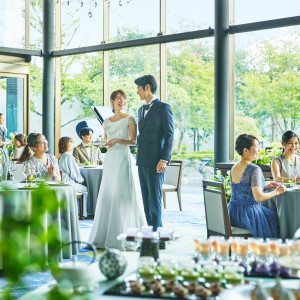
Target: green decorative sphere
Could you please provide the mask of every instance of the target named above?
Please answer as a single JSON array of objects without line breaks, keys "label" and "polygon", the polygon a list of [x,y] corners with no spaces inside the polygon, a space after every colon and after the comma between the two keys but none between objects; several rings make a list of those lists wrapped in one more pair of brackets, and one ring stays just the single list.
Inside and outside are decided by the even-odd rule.
[{"label": "green decorative sphere", "polygon": [[119,250],[115,249],[107,249],[104,253],[100,258],[99,262],[99,266],[100,270],[105,277],[110,280],[114,279],[120,276],[124,273],[127,266],[127,262],[126,259],[123,254]]}]

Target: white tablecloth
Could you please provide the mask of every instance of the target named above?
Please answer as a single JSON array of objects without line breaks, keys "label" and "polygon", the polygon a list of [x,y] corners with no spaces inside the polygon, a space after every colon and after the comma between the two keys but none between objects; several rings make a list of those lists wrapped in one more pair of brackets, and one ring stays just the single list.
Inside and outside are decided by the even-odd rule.
[{"label": "white tablecloth", "polygon": [[[63,209],[58,209],[54,217],[57,220],[58,224],[60,238],[62,243],[67,243],[73,241],[80,241],[80,234],[76,201],[76,195],[74,186],[70,185],[66,185],[64,186],[49,186],[50,189],[54,190],[58,201],[63,204]],[[31,213],[31,195],[32,189],[17,189],[24,186],[24,184],[18,183],[15,189],[11,191],[13,197],[10,199],[6,199],[2,190],[0,190],[0,218],[4,212],[5,214],[9,213],[14,214],[15,216],[27,214],[27,215]],[[78,244],[74,244],[63,248],[61,255],[64,258],[71,258],[73,254],[77,254],[78,250]],[[24,245],[30,250],[30,233],[28,233],[28,244]],[[44,221],[45,231],[47,227],[47,215]],[[45,252],[45,256],[47,256],[47,246],[44,250]],[[0,268],[3,268],[1,263]]]},{"label": "white tablecloth", "polygon": [[103,168],[102,166],[98,166],[94,168],[90,168],[80,167],[80,172],[85,181],[88,191],[87,212],[90,215],[94,215],[96,207],[98,195],[101,183],[102,178]]}]

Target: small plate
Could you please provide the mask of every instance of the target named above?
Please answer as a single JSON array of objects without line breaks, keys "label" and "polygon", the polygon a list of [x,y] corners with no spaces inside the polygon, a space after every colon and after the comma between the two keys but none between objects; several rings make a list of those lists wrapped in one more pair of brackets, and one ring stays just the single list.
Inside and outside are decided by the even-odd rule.
[{"label": "small plate", "polygon": [[18,189],[24,190],[29,189],[33,189],[38,187],[36,186],[30,187],[26,186],[22,186],[24,187],[18,187]]},{"label": "small plate", "polygon": [[287,255],[283,256],[278,259],[278,263],[283,266],[287,268],[293,269],[300,270],[300,256],[295,256],[297,257],[290,255]]},{"label": "small plate", "polygon": [[102,147],[108,143],[104,142],[99,142],[95,141],[97,142],[92,142],[92,145],[96,146],[99,147],[97,146]]},{"label": "small plate", "polygon": [[[230,300],[234,299],[245,300],[250,300],[252,299],[251,295],[251,291],[254,289],[254,285],[249,284],[249,285],[244,284],[246,285],[243,285],[237,286],[231,289],[227,289],[222,292],[219,296],[219,300]],[[283,281],[282,279],[281,283],[285,289],[293,290],[298,289],[299,285],[299,280],[295,280]],[[276,283],[275,280],[273,282],[263,283],[262,285],[265,289],[269,290],[274,287]],[[269,298],[272,299],[274,298]]]},{"label": "small plate", "polygon": [[59,183],[51,182],[47,182],[48,185],[53,186],[70,186],[70,184],[66,183]]},{"label": "small plate", "polygon": [[81,166],[84,168],[97,168],[97,166],[91,165],[87,166]]}]

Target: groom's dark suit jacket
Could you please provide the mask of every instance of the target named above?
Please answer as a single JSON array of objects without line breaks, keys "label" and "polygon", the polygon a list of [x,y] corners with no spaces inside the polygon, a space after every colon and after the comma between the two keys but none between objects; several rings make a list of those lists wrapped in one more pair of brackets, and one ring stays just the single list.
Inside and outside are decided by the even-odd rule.
[{"label": "groom's dark suit jacket", "polygon": [[161,160],[170,161],[174,137],[174,130],[172,110],[169,104],[160,101],[157,98],[153,103],[145,118],[143,115],[144,112],[143,107],[140,107],[138,113],[138,126],[139,132],[137,157],[136,161],[138,166],[156,166],[160,159]]}]

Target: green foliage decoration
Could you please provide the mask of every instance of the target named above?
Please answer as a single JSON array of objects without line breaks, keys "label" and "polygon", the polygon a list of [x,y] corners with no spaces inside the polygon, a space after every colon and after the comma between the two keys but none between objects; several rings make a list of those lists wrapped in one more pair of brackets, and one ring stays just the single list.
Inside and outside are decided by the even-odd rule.
[{"label": "green foliage decoration", "polygon": [[226,199],[228,204],[230,201],[232,192],[230,176],[230,171],[227,171],[226,175],[224,177],[219,169],[216,173],[214,179],[219,182],[223,182],[225,193]]},{"label": "green foliage decoration", "polygon": [[193,159],[201,160],[205,158],[211,158],[212,160],[210,164],[212,167],[214,164],[214,151],[212,150],[208,150],[206,151],[188,152],[182,153],[178,155],[174,154],[172,154],[172,159],[182,159],[195,160]]},{"label": "green foliage decoration", "polygon": [[282,149],[279,149],[275,147],[269,152],[268,152],[264,149],[263,149],[259,152],[258,159],[252,162],[255,164],[258,165],[270,165],[273,158],[280,155],[282,153]]},{"label": "green foliage decoration", "polygon": [[[13,190],[13,186],[5,182],[0,184],[1,190],[1,196],[3,200],[3,217],[0,224],[2,235],[0,241],[0,254],[3,258],[3,262],[4,276],[8,279],[9,283],[6,292],[2,295],[4,300],[13,299],[11,289],[13,285],[25,286],[21,276],[31,272],[39,272],[46,268],[48,264],[57,265],[57,253],[61,246],[60,236],[57,219],[57,212],[59,208],[64,209],[58,201],[54,191],[50,189],[43,182],[31,192],[31,199],[17,197]],[[45,218],[47,218],[47,228],[45,228]],[[30,249],[27,248],[30,243]],[[48,250],[46,255],[46,246]]]}]

